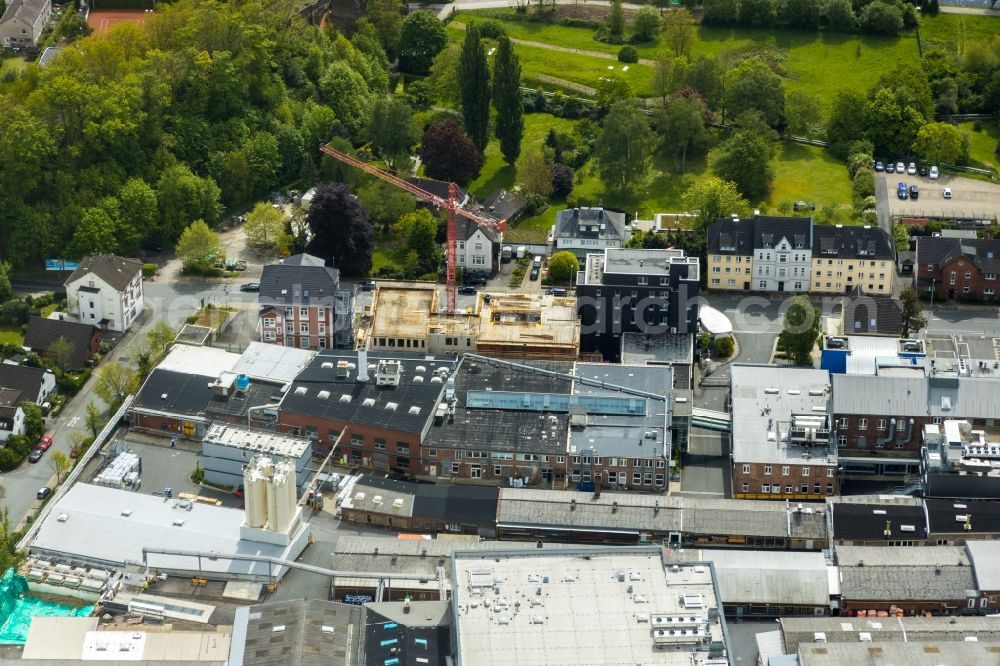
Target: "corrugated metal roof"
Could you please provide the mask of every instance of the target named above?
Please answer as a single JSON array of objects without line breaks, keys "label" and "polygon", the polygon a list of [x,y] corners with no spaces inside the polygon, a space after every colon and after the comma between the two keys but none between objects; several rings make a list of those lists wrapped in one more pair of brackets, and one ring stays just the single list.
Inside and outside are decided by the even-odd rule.
[{"label": "corrugated metal roof", "polygon": [[984,540],[968,540],[966,544],[968,555],[972,563],[979,590],[992,592],[1000,590],[1000,542]]}]

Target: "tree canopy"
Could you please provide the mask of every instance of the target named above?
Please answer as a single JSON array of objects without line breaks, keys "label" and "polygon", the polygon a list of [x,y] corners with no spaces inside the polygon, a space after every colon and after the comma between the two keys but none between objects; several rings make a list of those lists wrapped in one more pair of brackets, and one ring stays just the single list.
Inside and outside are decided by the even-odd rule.
[{"label": "tree canopy", "polygon": [[322,185],[317,188],[307,215],[307,223],[313,235],[308,247],[310,253],[331,263],[345,275],[355,277],[368,275],[372,266],[372,253],[374,246],[374,234],[366,212],[347,185],[340,183]]},{"label": "tree canopy", "polygon": [[613,105],[604,121],[602,130],[595,147],[601,179],[609,189],[626,192],[638,184],[646,177],[649,167],[653,137],[648,118],[644,111],[631,101],[621,100]]},{"label": "tree canopy", "polygon": [[421,159],[424,165],[426,174],[432,178],[447,181],[452,181],[464,186],[477,177],[483,163],[483,157],[472,142],[453,121],[446,121],[426,127],[421,144]]}]

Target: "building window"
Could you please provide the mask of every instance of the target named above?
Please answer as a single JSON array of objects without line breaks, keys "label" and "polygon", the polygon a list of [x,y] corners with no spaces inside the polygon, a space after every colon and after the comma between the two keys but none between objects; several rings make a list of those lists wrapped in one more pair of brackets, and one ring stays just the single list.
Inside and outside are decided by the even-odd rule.
[{"label": "building window", "polygon": [[427,452],[427,456],[430,458],[435,458],[437,457],[437,453],[436,449],[428,449]]},{"label": "building window", "polygon": [[452,462],[451,469],[451,474],[456,475],[460,474],[460,463],[458,462]]},{"label": "building window", "polygon": [[380,438],[374,438],[374,449],[379,450],[386,450],[387,446],[385,440]]},{"label": "building window", "polygon": [[655,477],[655,486],[658,487],[663,487],[665,478],[663,474],[657,474]]},{"label": "building window", "polygon": [[772,472],[772,465],[764,465],[764,474],[769,476]]},{"label": "building window", "polygon": [[965,285],[964,287],[963,285],[963,293],[965,294],[969,294],[970,292],[970,287],[969,285]]},{"label": "building window", "polygon": [[986,280],[996,280],[996,274],[988,273],[987,272],[984,276],[985,281]]},{"label": "building window", "polygon": [[396,449],[396,453],[400,455],[404,455],[408,456],[410,454],[409,447],[407,443],[397,442]]},{"label": "building window", "polygon": [[860,418],[858,422],[858,428],[862,430],[867,430],[868,425],[867,422],[867,418]]},{"label": "building window", "polygon": [[785,488],[784,492],[787,494],[791,494],[793,491],[793,487],[790,485],[786,485]]},{"label": "building window", "polygon": [[355,434],[351,434],[351,445],[355,447],[364,447],[364,439],[363,435]]},{"label": "building window", "polygon": [[884,419],[878,419],[877,424],[877,430],[882,431],[886,430],[886,419],[882,418]]},{"label": "building window", "polygon": [[471,478],[476,479],[481,478],[481,465],[472,465],[470,469],[470,474]]},{"label": "building window", "polygon": [[782,475],[787,477],[790,473],[790,467],[788,466],[783,466],[782,469]]},{"label": "building window", "polygon": [[748,485],[747,483],[743,483],[741,487],[741,491],[744,493],[747,493],[748,491]]},{"label": "building window", "polygon": [[748,464],[744,464],[743,467],[743,473],[745,474],[749,474],[750,472],[750,465]]},{"label": "building window", "polygon": [[716,278],[714,278],[711,280],[711,284],[716,286],[720,285],[720,279]]},{"label": "building window", "polygon": [[971,273],[970,271],[966,271],[964,275],[965,279],[971,279]]},{"label": "building window", "polygon": [[762,492],[765,493],[770,493],[770,488],[771,488],[770,484],[763,484],[762,487]]},{"label": "building window", "polygon": [[303,322],[305,323],[300,323],[300,333],[303,334],[308,334],[309,332],[309,326],[308,322]]},{"label": "building window", "polygon": [[[648,284],[648,277],[644,276],[640,276],[638,279],[638,285],[643,286],[649,285]],[[716,272],[718,272],[718,269],[716,269]]]},{"label": "building window", "polygon": [[831,484],[827,484],[826,487],[826,494],[831,495],[833,494],[833,485]]},{"label": "building window", "polygon": [[847,443],[847,439],[846,435],[842,435],[838,436],[838,446],[841,447],[846,447]]},{"label": "building window", "polygon": [[800,486],[800,491],[803,493],[808,493],[809,491],[809,484],[807,483],[802,483]]},{"label": "building window", "polygon": [[956,272],[952,271],[953,272],[950,272],[949,280],[949,284],[951,285],[955,285],[956,283]]},{"label": "building window", "polygon": [[502,467],[499,465],[495,465],[493,469],[494,476],[498,477],[503,475],[502,474]]},{"label": "building window", "polygon": [[637,486],[641,485],[641,473],[635,472],[634,472],[632,476],[632,484],[633,486]]},{"label": "building window", "polygon": [[826,476],[829,478],[833,478],[835,469],[831,468],[828,468],[827,471]]},{"label": "building window", "polygon": [[802,476],[809,476],[810,472],[810,468],[808,466],[804,466],[800,469],[802,469]]}]

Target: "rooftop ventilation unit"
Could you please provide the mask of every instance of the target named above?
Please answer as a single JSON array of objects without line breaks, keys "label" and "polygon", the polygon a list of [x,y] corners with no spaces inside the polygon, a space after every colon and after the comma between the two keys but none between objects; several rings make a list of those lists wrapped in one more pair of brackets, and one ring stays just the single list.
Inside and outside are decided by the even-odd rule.
[{"label": "rooftop ventilation unit", "polygon": [[372,398],[365,398],[363,401],[363,406],[370,407],[374,406],[376,401]]},{"label": "rooftop ventilation unit", "polygon": [[411,406],[407,412],[411,415],[419,415],[421,410],[422,409],[418,406]]},{"label": "rooftop ventilation unit", "polygon": [[392,402],[387,402],[385,406],[385,409],[389,411],[396,411],[398,407],[398,403]]},{"label": "rooftop ventilation unit", "polygon": [[352,399],[352,396],[348,394],[342,394],[340,397],[339,401],[343,403],[350,403]]},{"label": "rooftop ventilation unit", "polygon": [[297,395],[301,396],[305,396],[307,393],[307,387],[303,386],[299,386],[294,389],[294,393]]},{"label": "rooftop ventilation unit", "polygon": [[318,392],[317,397],[320,399],[328,399],[331,395],[329,391],[325,390],[322,390]]}]

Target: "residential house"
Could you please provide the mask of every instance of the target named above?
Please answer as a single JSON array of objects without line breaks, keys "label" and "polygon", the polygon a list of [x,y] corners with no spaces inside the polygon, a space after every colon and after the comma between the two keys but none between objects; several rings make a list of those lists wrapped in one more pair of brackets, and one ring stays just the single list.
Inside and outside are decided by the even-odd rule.
[{"label": "residential house", "polygon": [[55,375],[50,371],[45,369],[13,364],[6,362],[0,364],[0,389],[14,389],[21,393],[19,400],[32,402],[41,405],[56,387]]},{"label": "residential house", "polygon": [[837,473],[837,453],[833,443],[829,411],[830,381],[827,371],[803,368],[735,364],[731,366],[732,460],[732,494],[736,499],[820,500],[840,493]]},{"label": "residential house", "polygon": [[61,318],[43,318],[35,316],[30,318],[25,334],[23,346],[41,356],[46,356],[58,340],[68,344],[64,370],[79,371],[88,366],[91,356],[97,353],[101,341],[99,329],[92,324],[65,320]]},{"label": "residential house", "polygon": [[753,275],[752,287],[756,291],[783,293],[806,293],[809,289],[809,272],[812,254],[812,235],[813,227],[811,218],[765,218],[757,217],[755,221],[754,242]]},{"label": "residential house", "polygon": [[483,202],[481,206],[481,211],[498,220],[503,220],[510,224],[517,221],[523,214],[527,206],[527,200],[519,194],[505,189],[498,189],[491,193]]},{"label": "residential house", "polygon": [[551,231],[553,247],[553,252],[568,251],[573,253],[583,262],[589,253],[603,254],[606,248],[624,248],[631,236],[631,228],[624,213],[609,211],[599,207],[584,207],[561,210],[557,215],[556,222]]},{"label": "residential house", "polygon": [[877,226],[814,225],[811,275],[809,289],[812,293],[829,294],[843,293],[861,286],[867,294],[892,296],[893,289],[895,249],[892,239],[888,233]]},{"label": "residential house", "polygon": [[295,378],[284,394],[277,409],[278,431],[313,439],[316,452],[326,454],[339,441],[339,459],[345,464],[366,468],[381,473],[393,472],[405,475],[419,474],[427,455],[422,449],[438,404],[454,371],[457,359],[453,356],[431,356],[419,353],[347,352],[325,350],[320,352]]},{"label": "residential house", "polygon": [[6,49],[23,49],[37,45],[43,30],[52,15],[52,0],[11,0],[0,19],[0,44]]},{"label": "residential house", "polygon": [[297,254],[263,267],[258,298],[260,308],[257,327],[258,339],[263,342],[314,350],[351,347],[353,319],[351,293],[340,288],[339,272],[336,268],[326,266],[324,260],[308,254]]},{"label": "residential house", "polygon": [[900,302],[888,296],[876,296],[866,294],[860,285],[855,285],[842,300],[842,332],[847,335],[866,335],[900,337],[903,331],[903,316]]},{"label": "residential house", "polygon": [[69,312],[84,323],[95,325],[102,329],[120,332],[127,331],[144,308],[142,264],[139,260],[107,255],[98,255],[85,258],[65,282]]},{"label": "residential house", "polygon": [[707,229],[707,258],[708,288],[712,290],[751,291],[754,250],[754,232],[757,219],[724,218]]},{"label": "residential house", "polygon": [[17,389],[5,388],[0,388],[0,441],[6,441],[11,434],[24,434],[24,420],[25,416],[21,404],[21,391]]},{"label": "residential house", "polygon": [[576,283],[578,313],[581,318],[581,352],[600,352],[606,360],[616,361],[620,358],[623,333],[668,333],[692,334],[698,331],[697,298],[700,292],[700,268],[698,257],[686,257],[682,249],[638,249],[606,248],[602,254],[589,254],[578,273]]},{"label": "residential house", "polygon": [[972,239],[925,236],[917,239],[916,262],[917,288],[924,292],[933,292],[940,297],[975,299],[991,301],[997,301],[997,275],[1000,271],[1000,239]]},{"label": "residential house", "polygon": [[465,275],[482,274],[492,275],[498,270],[500,251],[502,240],[502,232],[487,225],[478,223],[457,215],[456,224],[456,236],[457,242],[456,253],[457,265],[463,269]]}]

